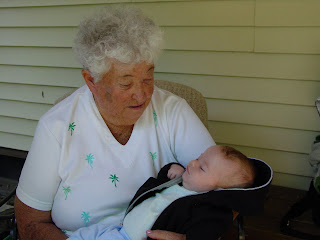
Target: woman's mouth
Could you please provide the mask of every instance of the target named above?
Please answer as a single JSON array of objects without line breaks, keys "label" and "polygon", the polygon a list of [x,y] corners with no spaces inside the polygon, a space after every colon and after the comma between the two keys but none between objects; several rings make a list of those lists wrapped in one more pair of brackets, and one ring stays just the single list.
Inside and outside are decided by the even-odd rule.
[{"label": "woman's mouth", "polygon": [[143,104],[134,106],[133,106],[128,107],[135,110],[139,110],[143,108],[144,106],[144,102]]}]

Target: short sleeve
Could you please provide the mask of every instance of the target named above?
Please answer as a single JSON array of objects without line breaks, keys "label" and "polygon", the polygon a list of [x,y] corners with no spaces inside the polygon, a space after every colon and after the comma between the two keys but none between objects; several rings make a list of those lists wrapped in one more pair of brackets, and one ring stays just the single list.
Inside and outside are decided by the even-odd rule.
[{"label": "short sleeve", "polygon": [[179,163],[186,167],[188,162],[197,158],[209,147],[216,144],[215,143],[207,129],[198,117],[183,98],[180,102],[175,105],[168,115],[170,115],[169,122],[170,143],[173,150]]},{"label": "short sleeve", "polygon": [[60,145],[55,137],[40,119],[36,129],[32,145],[21,173],[17,190],[17,196],[23,203],[33,208],[40,210],[47,211],[51,210],[54,198],[61,180],[58,174],[59,157],[61,149]]}]

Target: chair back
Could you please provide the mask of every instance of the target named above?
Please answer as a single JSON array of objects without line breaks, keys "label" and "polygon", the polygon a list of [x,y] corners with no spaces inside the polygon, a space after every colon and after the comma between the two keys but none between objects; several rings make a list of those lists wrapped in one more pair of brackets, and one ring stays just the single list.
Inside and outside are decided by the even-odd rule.
[{"label": "chair back", "polygon": [[195,89],[191,87],[182,84],[161,80],[155,80],[155,85],[160,88],[168,91],[186,100],[187,102],[203,123],[204,124],[207,129],[208,127],[208,118],[207,105],[205,99],[201,93]]}]

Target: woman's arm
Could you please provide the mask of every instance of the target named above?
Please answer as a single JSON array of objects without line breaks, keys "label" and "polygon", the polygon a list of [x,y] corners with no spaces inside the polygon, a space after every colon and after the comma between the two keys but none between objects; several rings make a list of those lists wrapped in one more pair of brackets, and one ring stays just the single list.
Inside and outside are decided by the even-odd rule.
[{"label": "woman's arm", "polygon": [[146,233],[148,237],[153,239],[160,240],[186,240],[186,235],[176,233],[167,231],[159,230],[155,230],[149,231],[149,229]]},{"label": "woman's arm", "polygon": [[51,211],[42,211],[34,209],[26,205],[22,202],[16,196],[15,201],[15,215],[17,222],[19,236],[21,240],[63,240],[67,239],[66,235],[62,231],[56,227],[52,221],[51,216]]}]

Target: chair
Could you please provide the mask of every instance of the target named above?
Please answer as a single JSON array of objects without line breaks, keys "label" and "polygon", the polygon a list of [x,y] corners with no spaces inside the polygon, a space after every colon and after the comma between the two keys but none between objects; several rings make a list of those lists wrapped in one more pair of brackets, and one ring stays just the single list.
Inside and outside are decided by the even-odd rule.
[{"label": "chair", "polygon": [[208,128],[208,118],[207,107],[206,102],[202,94],[193,88],[182,84],[167,81],[161,80],[155,80],[155,85],[160,88],[168,91],[185,99],[190,106],[197,115],[201,121],[202,121],[206,128]]},{"label": "chair", "polygon": [[[2,240],[16,240],[17,238],[17,227],[14,212],[10,210],[7,213],[3,214],[0,215],[0,221],[3,221],[7,222],[8,226],[7,226],[10,231],[8,236],[7,236]],[[5,198],[0,201],[0,207],[1,207],[7,203],[15,194],[16,190],[16,188],[14,188]],[[4,212],[6,212],[5,210]],[[0,233],[1,235],[1,231]]]}]

